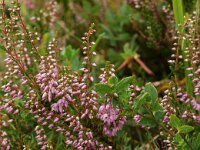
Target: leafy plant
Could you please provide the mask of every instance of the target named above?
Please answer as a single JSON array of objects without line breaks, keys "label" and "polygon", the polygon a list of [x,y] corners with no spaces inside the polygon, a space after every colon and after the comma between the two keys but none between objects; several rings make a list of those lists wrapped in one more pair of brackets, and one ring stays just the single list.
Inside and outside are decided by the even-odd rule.
[{"label": "leafy plant", "polygon": [[[190,2],[179,0],[168,1],[164,0],[142,1],[135,0],[121,1],[100,1],[88,0],[84,1],[60,0],[41,1],[25,0],[23,2],[2,0],[1,4],[0,31],[0,50],[1,58],[5,58],[4,66],[0,66],[1,73],[0,108],[0,149],[51,149],[100,149],[104,150],[117,149],[165,149],[196,150],[200,149],[200,136],[199,132],[200,116],[200,62],[199,57],[200,53],[199,30],[200,0]],[[170,52],[172,57],[163,65],[162,58],[168,59]],[[88,32],[84,32],[89,25]],[[158,79],[162,81],[150,82]]]}]

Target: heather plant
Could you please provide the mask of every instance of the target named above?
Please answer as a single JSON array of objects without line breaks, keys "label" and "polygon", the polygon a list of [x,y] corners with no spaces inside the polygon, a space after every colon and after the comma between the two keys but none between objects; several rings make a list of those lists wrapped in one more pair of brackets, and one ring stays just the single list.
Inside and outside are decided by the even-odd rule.
[{"label": "heather plant", "polygon": [[[123,107],[126,102],[119,102],[123,99],[125,93],[130,95],[135,86],[130,84],[132,84],[132,76],[119,81],[115,74],[114,66],[109,64],[104,68],[99,76],[99,84],[95,84],[98,80],[93,77],[92,70],[96,65],[92,59],[97,53],[92,49],[96,44],[90,40],[95,31],[92,24],[89,29],[82,38],[83,42],[83,46],[82,51],[84,56],[82,62],[82,67],[77,71],[73,71],[67,66],[63,66],[58,62],[59,50],[57,46],[57,41],[54,39],[49,43],[46,50],[41,51],[37,45],[38,36],[37,33],[32,33],[28,31],[23,21],[18,1],[12,2],[10,7],[6,9],[5,1],[2,1],[2,14],[1,21],[3,29],[3,33],[4,45],[1,47],[7,52],[7,58],[5,59],[6,69],[2,87],[3,96],[1,102],[1,149],[8,149],[16,147],[19,149],[39,149],[69,148],[84,149],[111,149],[115,145],[113,139],[123,127],[129,117]],[[61,140],[56,145],[51,134],[56,134],[61,136]],[[27,131],[31,135],[27,136]],[[9,15],[5,14],[8,10]],[[35,140],[32,139],[34,136]]]},{"label": "heather plant", "polygon": [[[104,149],[106,150],[113,149],[190,149],[195,150],[200,148],[199,142],[200,138],[199,130],[200,118],[199,112],[200,108],[199,94],[200,82],[199,76],[200,72],[199,63],[200,48],[199,29],[199,15],[200,1],[195,2],[195,11],[189,14],[185,13],[182,1],[178,0],[173,0],[172,5],[168,5],[168,0],[163,2],[166,7],[163,8],[165,13],[170,12],[168,19],[167,25],[170,29],[164,36],[170,44],[168,46],[172,51],[171,59],[168,61],[170,65],[171,73],[167,86],[163,92],[155,89],[156,83],[146,83],[138,77],[133,75],[128,77],[120,78],[117,73],[134,59],[149,75],[155,75],[141,60],[138,53],[137,36],[133,36],[130,42],[122,45],[124,52],[118,54],[125,60],[117,69],[111,62],[106,62],[104,68],[98,61],[99,55],[96,51],[99,43],[107,33],[99,34],[96,40],[94,39],[96,31],[94,23],[90,25],[88,30],[81,39],[81,49],[77,49],[70,45],[67,45],[61,40],[66,38],[61,33],[55,34],[59,23],[58,10],[59,6],[57,2],[52,0],[39,3],[49,9],[43,9],[38,16],[31,18],[30,22],[23,18],[21,4],[17,1],[9,2],[2,0],[1,5],[1,49],[5,51],[6,57],[4,61],[6,70],[1,81],[2,86],[0,92],[0,146],[1,150],[8,149]],[[152,43],[156,48],[159,42],[160,30],[156,31],[156,27],[160,29],[159,18],[155,1],[149,2],[148,1],[129,1],[137,9],[141,9],[155,14],[158,18],[154,16],[156,21],[152,26],[152,30],[147,36],[149,40],[146,44]],[[26,7],[33,10],[36,6],[34,1],[26,0]],[[111,43],[119,41],[109,36]],[[84,2],[85,7],[90,8],[89,2]],[[123,29],[119,27],[120,32],[123,34]],[[95,7],[93,11],[97,11],[99,7]],[[151,7],[145,5],[147,2]],[[141,34],[139,38],[143,38]]]},{"label": "heather plant", "polygon": [[[78,48],[81,43],[80,37],[90,24],[90,20],[95,23],[97,29],[96,39],[102,33],[103,33],[101,45],[98,46],[98,55],[102,61],[99,61],[103,67],[107,59],[116,66],[122,75],[128,74],[129,76],[133,71],[137,76],[141,76],[144,78],[151,75],[153,80],[159,76],[153,76],[153,72],[162,76],[165,74],[167,66],[167,60],[165,57],[166,52],[170,56],[169,46],[171,46],[168,41],[172,38],[161,36],[161,32],[166,33],[172,28],[174,24],[170,24],[170,21],[174,22],[170,7],[165,13],[163,11],[159,11],[161,6],[165,6],[162,2],[157,9],[160,16],[169,21],[167,23],[170,29],[165,29],[159,19],[153,19],[157,16],[149,17],[144,17],[145,22],[142,17],[148,14],[140,9],[135,9],[127,2],[118,0],[114,2],[109,0],[105,1],[88,0],[84,1],[75,1],[77,2],[60,0],[54,3],[55,0],[47,1],[38,1],[32,0],[31,2],[37,6],[34,10],[30,8],[25,14],[28,24],[35,28],[41,35],[42,42],[40,46],[45,46],[47,40],[55,35],[63,40],[58,40],[59,42],[71,44],[74,48]],[[127,44],[137,46],[137,58],[132,59],[121,57],[120,53],[122,53]],[[157,55],[154,55],[165,59],[165,63],[159,65],[158,69],[152,66],[157,62],[151,54],[152,50]],[[54,21],[54,25],[48,32],[48,21],[51,16],[57,20]],[[57,8],[55,15],[51,15],[47,10],[52,8],[47,4],[49,3],[54,4],[53,8]],[[144,36],[152,40],[147,40],[141,36],[136,35],[144,30],[145,32]],[[136,26],[142,26],[138,33],[134,26],[133,17],[136,24]],[[151,24],[156,26],[151,29],[157,32],[147,31]],[[161,42],[153,40],[155,36],[157,39],[168,39]],[[151,5],[145,3],[146,7],[144,9]],[[163,71],[159,72],[162,67]],[[154,47],[160,47],[156,49],[156,51]],[[152,46],[145,46],[147,45],[154,45]],[[130,16],[132,19],[130,22]],[[46,28],[43,28],[44,24]],[[117,50],[119,53],[115,53]]]}]

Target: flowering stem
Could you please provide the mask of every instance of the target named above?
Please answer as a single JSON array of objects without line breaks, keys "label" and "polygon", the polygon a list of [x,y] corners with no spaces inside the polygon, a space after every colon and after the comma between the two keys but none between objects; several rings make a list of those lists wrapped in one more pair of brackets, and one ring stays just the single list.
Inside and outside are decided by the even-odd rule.
[{"label": "flowering stem", "polygon": [[[183,4],[182,0],[173,0],[173,10],[175,18],[176,26],[177,30],[181,36],[182,35],[184,34],[184,19]],[[186,49],[187,41],[181,37],[179,39],[179,44],[180,42],[181,46],[180,48],[182,53],[184,64],[185,73],[186,83],[186,87],[187,93],[191,95],[191,96],[193,95],[193,91],[192,82],[190,78],[189,76],[188,78],[188,74],[191,73],[187,70],[185,69],[189,68],[189,64],[186,60],[186,51],[185,53]]]},{"label": "flowering stem", "polygon": [[[40,56],[39,52],[34,43],[33,44],[33,40],[31,36],[30,36],[28,31],[22,19],[20,9],[18,9],[17,11],[18,15],[18,19],[19,18],[23,29],[27,35],[31,44],[32,48],[35,49],[36,53],[36,54]],[[16,1],[18,5],[18,0],[16,0]],[[39,58],[40,58],[40,57],[39,56]]]}]

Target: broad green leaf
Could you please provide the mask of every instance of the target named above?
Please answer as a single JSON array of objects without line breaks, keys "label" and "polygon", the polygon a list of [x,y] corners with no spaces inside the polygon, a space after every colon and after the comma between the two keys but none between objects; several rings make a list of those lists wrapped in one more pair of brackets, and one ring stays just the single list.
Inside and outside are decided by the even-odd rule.
[{"label": "broad green leaf", "polygon": [[150,127],[155,127],[156,126],[156,122],[152,119],[150,118],[142,117],[139,123],[141,125],[147,126]]},{"label": "broad green leaf", "polygon": [[164,116],[164,112],[162,111],[156,111],[154,114],[154,116],[156,120],[156,121],[160,122],[163,118]]},{"label": "broad green leaf", "polygon": [[163,111],[163,108],[158,101],[157,99],[157,101],[151,104],[152,110],[152,111],[156,112],[157,111]]},{"label": "broad green leaf", "polygon": [[200,133],[198,133],[197,137],[194,137],[194,141],[192,142],[194,149],[200,149]]},{"label": "broad green leaf", "polygon": [[188,125],[184,125],[178,128],[179,133],[188,133],[192,131],[193,129],[194,131],[194,127]]},{"label": "broad green leaf", "polygon": [[60,57],[64,63],[65,65],[70,66],[73,71],[75,71],[79,69],[80,69],[81,65],[81,63],[79,57],[79,49],[75,49],[70,45],[69,45],[65,48],[64,53],[61,53]]},{"label": "broad green leaf", "polygon": [[65,48],[65,54],[64,52],[65,57],[69,60],[71,60],[75,52],[72,47],[73,46],[69,45]]},{"label": "broad green leaf", "polygon": [[179,119],[179,118],[174,115],[171,115],[170,118],[170,124],[178,130],[181,125],[181,123]]},{"label": "broad green leaf", "polygon": [[154,107],[156,101],[158,98],[158,94],[156,89],[153,85],[152,83],[147,83],[144,89],[149,95],[151,98],[151,102]]},{"label": "broad green leaf", "polygon": [[175,143],[176,142],[179,147],[182,147],[184,145],[184,141],[182,137],[177,133],[174,138]]},{"label": "broad green leaf", "polygon": [[120,102],[125,106],[130,104],[128,104],[129,102],[130,95],[131,93],[127,91],[123,91],[125,92],[122,92],[118,94]]},{"label": "broad green leaf", "polygon": [[123,79],[116,84],[115,89],[116,92],[119,92],[124,90],[127,89],[133,80],[133,77],[127,77]]},{"label": "broad green leaf", "polygon": [[156,100],[158,98],[158,94],[156,89],[152,83],[147,83],[145,86],[144,90],[149,93],[150,96],[152,100]]},{"label": "broad green leaf", "polygon": [[141,106],[145,103],[148,96],[148,93],[141,93],[136,99],[134,103],[134,108],[135,112],[137,112]]},{"label": "broad green leaf", "polygon": [[103,95],[107,93],[111,93],[112,91],[112,89],[109,85],[105,84],[96,84],[95,86],[95,90],[99,93]]},{"label": "broad green leaf", "polygon": [[123,48],[124,50],[124,52],[120,55],[124,58],[123,59],[133,58],[131,57],[135,57],[139,54],[136,53],[137,48],[135,51],[135,49],[131,49],[130,46],[130,44],[128,43],[126,43]]},{"label": "broad green leaf", "polygon": [[0,50],[2,50],[6,51],[6,48],[4,46],[0,45]]},{"label": "broad green leaf", "polygon": [[108,79],[108,83],[111,85],[114,85],[118,83],[118,78],[116,76],[112,76]]}]

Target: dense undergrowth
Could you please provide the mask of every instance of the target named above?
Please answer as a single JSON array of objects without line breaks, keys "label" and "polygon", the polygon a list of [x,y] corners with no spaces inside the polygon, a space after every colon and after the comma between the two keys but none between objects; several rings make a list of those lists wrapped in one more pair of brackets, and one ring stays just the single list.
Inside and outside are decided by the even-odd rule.
[{"label": "dense undergrowth", "polygon": [[110,0],[76,0],[46,0],[42,1],[34,0],[25,0],[19,1],[1,0],[0,35],[0,61],[1,80],[0,101],[0,150],[14,149],[25,150],[48,149],[52,150],[75,149],[100,149],[104,150],[114,149],[118,150],[145,149],[165,149],[196,150],[200,149],[200,113],[200,39],[199,35],[200,1],[196,0],[130,0],[124,1],[118,0],[114,1]]}]

